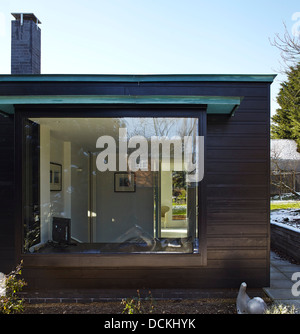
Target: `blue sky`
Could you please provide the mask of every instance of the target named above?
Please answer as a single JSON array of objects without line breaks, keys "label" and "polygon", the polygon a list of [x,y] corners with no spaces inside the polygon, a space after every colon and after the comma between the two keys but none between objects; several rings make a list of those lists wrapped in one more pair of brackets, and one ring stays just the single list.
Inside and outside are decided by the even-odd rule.
[{"label": "blue sky", "polygon": [[[207,73],[218,74],[254,74],[277,73],[280,68],[280,52],[270,44],[269,39],[273,39],[276,33],[282,34],[284,30],[283,21],[291,32],[297,20],[292,21],[292,15],[300,10],[299,0],[226,0],[212,0],[208,1],[195,0],[62,0],[0,0],[0,74],[10,74],[10,30],[11,12],[33,12],[42,22],[42,74],[60,73],[99,74],[146,74],[150,73],[195,74]],[[284,77],[279,75],[272,87],[272,112],[276,107],[275,98],[277,94],[280,82]]]}]

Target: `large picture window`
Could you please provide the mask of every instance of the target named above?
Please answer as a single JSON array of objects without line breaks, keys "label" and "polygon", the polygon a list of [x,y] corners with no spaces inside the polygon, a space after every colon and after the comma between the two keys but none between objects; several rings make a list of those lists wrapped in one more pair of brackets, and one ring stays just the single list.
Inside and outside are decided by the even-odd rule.
[{"label": "large picture window", "polygon": [[59,118],[31,117],[23,120],[23,218],[24,222],[23,245],[23,253],[197,253],[199,248],[198,213],[198,193],[199,179],[195,179],[195,162],[201,155],[197,140],[199,125],[199,118],[162,117],[84,118]]}]

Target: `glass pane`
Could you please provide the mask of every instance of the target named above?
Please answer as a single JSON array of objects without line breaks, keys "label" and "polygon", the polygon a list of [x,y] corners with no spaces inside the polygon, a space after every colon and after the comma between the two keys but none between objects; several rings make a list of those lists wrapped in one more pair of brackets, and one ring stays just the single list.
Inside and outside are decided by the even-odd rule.
[{"label": "glass pane", "polygon": [[[198,251],[197,209],[198,205],[197,189],[198,182],[191,182],[192,168],[197,151],[196,138],[198,134],[198,118],[32,118],[24,121],[24,144],[25,170],[24,185],[25,189],[24,204],[24,252],[39,253],[118,253],[171,252],[190,253]],[[186,145],[186,138],[191,138],[190,146]],[[194,161],[187,163],[187,157]]]},{"label": "glass pane", "polygon": [[34,245],[40,243],[40,213],[39,190],[39,124],[26,120],[24,123],[24,149],[26,157],[26,168],[24,172],[25,189],[23,197],[24,199],[24,250],[27,252]]}]

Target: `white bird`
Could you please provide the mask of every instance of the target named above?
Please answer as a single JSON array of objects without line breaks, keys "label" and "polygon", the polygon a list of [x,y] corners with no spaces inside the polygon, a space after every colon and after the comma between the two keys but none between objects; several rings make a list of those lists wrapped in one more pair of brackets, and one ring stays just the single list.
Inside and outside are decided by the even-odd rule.
[{"label": "white bird", "polygon": [[247,294],[246,292],[247,284],[243,282],[240,287],[239,292],[237,298],[236,307],[237,305],[237,313],[240,314],[262,314],[266,311],[267,306],[263,299],[259,297],[255,297],[251,299]]}]

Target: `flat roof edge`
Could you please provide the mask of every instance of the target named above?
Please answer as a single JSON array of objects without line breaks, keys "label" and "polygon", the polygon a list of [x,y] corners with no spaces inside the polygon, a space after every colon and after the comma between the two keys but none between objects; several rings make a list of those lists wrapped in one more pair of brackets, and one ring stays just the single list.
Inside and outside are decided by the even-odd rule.
[{"label": "flat roof edge", "polygon": [[103,74],[99,75],[95,74],[43,74],[41,75],[0,75],[0,82],[74,82],[267,82],[272,83],[277,75],[275,74],[220,74],[222,75],[214,74],[155,74],[135,75],[131,75]]},{"label": "flat roof edge", "polygon": [[18,105],[47,104],[51,105],[68,104],[78,104],[87,105],[91,104],[108,105],[117,105],[134,104],[138,105],[145,104],[158,105],[156,104],[169,105],[198,105],[208,106],[207,113],[226,114],[231,114],[240,104],[243,98],[234,96],[230,97],[224,96],[179,96],[157,95],[140,96],[124,95],[47,95],[43,96],[39,95],[37,96],[0,96],[0,109],[9,114],[14,113],[14,106]]},{"label": "flat roof edge", "polygon": [[239,104],[243,98],[235,96],[205,96],[159,95],[25,95],[21,96],[0,96],[0,105],[15,104],[75,104],[79,103],[86,104],[121,104],[136,103],[141,104],[145,103],[154,104],[182,104]]}]

